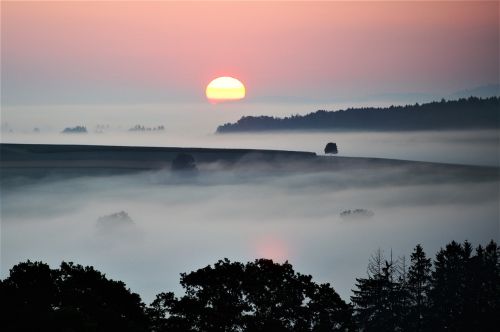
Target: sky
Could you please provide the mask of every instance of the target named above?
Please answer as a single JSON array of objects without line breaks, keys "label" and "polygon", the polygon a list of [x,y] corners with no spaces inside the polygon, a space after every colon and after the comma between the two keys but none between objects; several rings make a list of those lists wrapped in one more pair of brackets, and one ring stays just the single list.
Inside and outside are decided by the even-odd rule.
[{"label": "sky", "polygon": [[177,101],[203,102],[205,87],[216,76],[232,76],[242,80],[247,90],[246,102],[264,100],[321,100],[358,97],[382,94],[428,93],[443,95],[487,84],[497,84],[499,75],[499,2],[309,2],[164,2],[160,1],[40,2],[1,2],[1,61],[2,105],[141,103]]}]

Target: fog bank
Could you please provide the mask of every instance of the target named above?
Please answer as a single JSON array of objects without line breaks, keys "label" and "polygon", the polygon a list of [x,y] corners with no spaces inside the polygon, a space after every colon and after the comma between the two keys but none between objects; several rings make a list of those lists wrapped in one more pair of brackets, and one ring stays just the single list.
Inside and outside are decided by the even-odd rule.
[{"label": "fog bank", "polygon": [[[290,261],[298,271],[312,274],[318,282],[330,281],[344,299],[348,299],[355,277],[364,276],[369,255],[378,248],[408,257],[413,247],[420,242],[430,255],[451,240],[470,240],[474,245],[498,238],[499,202],[499,179],[496,170],[472,169],[462,172],[453,167],[422,167],[409,164],[379,167],[359,162],[361,166],[327,171],[316,171],[270,172],[268,168],[250,164],[243,168],[223,171],[215,164],[203,166],[195,178],[180,178],[168,170],[162,170],[117,176],[63,178],[56,175],[33,181],[19,181],[17,185],[2,186],[1,217],[1,276],[5,277],[14,264],[27,259],[42,260],[56,266],[63,260],[92,265],[106,273],[109,277],[123,280],[132,290],[141,294],[147,303],[158,293],[167,290],[179,291],[179,273],[193,270],[225,257],[242,262],[261,257]],[[343,219],[340,214],[347,209],[366,209],[374,213],[370,218]],[[98,225],[112,216],[112,226],[104,229]],[[120,225],[120,216],[123,210],[129,219],[124,225]]]}]

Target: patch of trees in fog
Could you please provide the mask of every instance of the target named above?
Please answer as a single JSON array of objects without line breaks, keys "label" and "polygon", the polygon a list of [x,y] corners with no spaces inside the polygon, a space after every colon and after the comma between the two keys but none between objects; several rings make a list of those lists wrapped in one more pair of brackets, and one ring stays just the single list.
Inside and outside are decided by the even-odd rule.
[{"label": "patch of trees in fog", "polygon": [[134,225],[134,222],[127,212],[123,211],[113,213],[105,216],[99,217],[96,224],[99,229],[106,230],[111,230],[118,227],[129,227]]},{"label": "patch of trees in fog", "polygon": [[87,133],[87,128],[84,126],[76,126],[74,127],[68,127],[63,130],[62,133],[67,134],[78,134]]},{"label": "patch of trees in fog", "polygon": [[[129,132],[159,132],[165,131],[165,126],[161,125],[150,127],[146,127],[146,126],[138,124],[128,129]],[[88,133],[89,131],[85,125],[78,125],[73,127],[67,127],[62,130],[61,133],[68,134],[77,134]],[[100,134],[104,133],[108,131],[112,128],[109,124],[97,124],[94,129],[93,132]],[[9,127],[7,123],[2,124],[3,131],[10,132],[14,131]],[[32,132],[40,133],[40,127],[35,127]]]},{"label": "patch of trees in fog", "polygon": [[353,219],[370,218],[374,216],[374,212],[370,210],[365,209],[361,209],[356,209],[351,210],[351,209],[344,210],[340,213],[340,217],[344,219]]},{"label": "patch of trees in fog", "polygon": [[280,118],[268,116],[247,116],[243,117],[235,123],[227,123],[217,128],[217,133],[249,132],[256,131],[293,130],[330,130],[334,129],[347,130],[389,130],[393,131],[404,130],[460,129],[495,129],[500,128],[500,97],[481,98],[469,97],[470,98],[449,101],[443,100],[435,102],[402,106],[350,108],[345,110],[333,111],[320,110],[306,115],[295,115],[288,117]]},{"label": "patch of trees in fog", "polygon": [[166,128],[162,125],[161,125],[154,127],[146,127],[143,125],[139,125],[139,124],[130,128],[129,131],[137,132],[154,131],[164,131],[165,129]]},{"label": "patch of trees in fog", "polygon": [[500,321],[500,249],[492,240],[486,247],[478,246],[474,251],[470,243],[451,242],[438,252],[433,262],[425,253],[421,245],[417,245],[407,263],[405,259],[385,258],[380,250],[370,258],[366,277],[357,278],[350,304],[343,301],[330,284],[315,284],[311,276],[297,273],[288,262],[281,264],[263,258],[244,264],[225,259],[196,271],[181,274],[180,282],[185,291],[183,296],[177,298],[173,292],[159,293],[150,306],[146,306],[137,294],[131,292],[123,282],[111,280],[94,268],[63,262],[59,269],[52,269],[45,263],[28,261],[15,265],[6,279],[0,281],[0,323],[4,331],[32,330],[63,331],[290,331],[488,331],[498,328]]}]

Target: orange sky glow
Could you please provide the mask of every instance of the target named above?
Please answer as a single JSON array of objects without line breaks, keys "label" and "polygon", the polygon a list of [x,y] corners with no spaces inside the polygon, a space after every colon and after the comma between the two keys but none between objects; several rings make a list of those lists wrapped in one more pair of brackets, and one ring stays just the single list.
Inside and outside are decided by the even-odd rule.
[{"label": "orange sky glow", "polygon": [[146,2],[2,2],[2,81],[5,102],[20,103],[32,99],[63,96],[89,100],[102,91],[132,91],[139,96],[144,93],[146,99],[153,94],[202,100],[205,84],[218,76],[234,76],[244,81],[249,91],[248,99],[261,96],[305,96],[314,98],[361,93],[452,91],[498,81],[498,47],[499,41],[498,2]]}]

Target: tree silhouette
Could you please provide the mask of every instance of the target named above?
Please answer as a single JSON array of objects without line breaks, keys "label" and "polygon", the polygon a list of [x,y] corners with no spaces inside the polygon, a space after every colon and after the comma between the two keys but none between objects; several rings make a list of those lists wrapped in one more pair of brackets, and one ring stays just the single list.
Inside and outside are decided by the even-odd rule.
[{"label": "tree silhouette", "polygon": [[453,241],[437,253],[433,266],[420,244],[416,246],[411,256],[411,263],[407,272],[405,259],[386,260],[380,249],[369,259],[367,278],[357,278],[350,305],[346,304],[329,284],[316,284],[309,275],[297,274],[288,262],[279,264],[265,258],[244,264],[225,259],[193,272],[181,274],[181,284],[185,291],[184,296],[176,297],[173,292],[160,293],[149,307],[145,308],[138,295],[130,292],[123,282],[111,280],[94,268],[63,262],[59,269],[51,269],[46,263],[26,261],[15,265],[6,279],[0,281],[0,325],[4,331],[230,331],[461,331],[494,331],[500,326],[500,254],[498,245],[492,240],[486,247],[478,246],[474,252],[472,245],[466,241],[462,244]]},{"label": "tree silhouette", "polygon": [[411,262],[408,273],[408,285],[407,287],[411,303],[409,311],[409,331],[423,331],[425,328],[424,324],[427,320],[429,303],[429,294],[431,287],[431,270],[432,266],[431,259],[427,257],[422,247],[419,243],[415,248],[410,258]]},{"label": "tree silhouette", "polygon": [[411,299],[409,289],[408,272],[407,270],[406,259],[404,256],[399,258],[393,263],[394,267],[394,273],[393,282],[396,281],[392,293],[392,299],[393,303],[392,306],[395,319],[395,324],[398,329],[406,331],[409,329],[409,314],[411,306]]},{"label": "tree silhouette", "polygon": [[41,262],[32,262],[28,260],[27,262],[19,263],[10,270],[10,276],[1,282],[0,287],[0,307],[1,313],[0,318],[2,329],[26,331],[33,330],[53,329],[54,325],[54,315],[60,301],[60,295],[56,286],[57,271],[51,270],[49,266]]},{"label": "tree silhouette", "polygon": [[477,330],[493,330],[500,325],[500,315],[497,313],[500,312],[500,247],[492,240],[483,251],[481,245],[477,249],[477,254],[475,258],[475,263],[472,267],[475,272],[474,283],[472,290],[476,296],[473,307],[475,309],[474,316],[477,320],[474,328]]},{"label": "tree silhouette", "polygon": [[147,331],[149,323],[142,303],[138,295],[130,292],[121,281],[108,280],[105,275],[91,268],[63,262],[59,270],[51,270],[47,264],[27,261],[14,266],[10,271],[10,275],[0,284],[0,293],[2,316],[0,325],[8,331],[109,331],[113,330],[126,331]]},{"label": "tree silhouette", "polygon": [[465,252],[462,245],[453,241],[438,252],[434,263],[435,269],[432,274],[433,280],[433,286],[431,292],[431,298],[432,302],[431,307],[433,329],[440,330],[444,330],[463,331],[461,327],[465,321],[463,316],[464,312],[465,299],[464,296],[466,284],[465,275],[465,261],[470,258],[470,252]]},{"label": "tree silhouette", "polygon": [[143,331],[148,324],[148,321],[144,311],[144,306],[138,294],[132,293],[126,288],[124,283],[120,281],[109,280],[103,274],[91,267],[85,267],[63,262],[60,268],[60,279],[61,305],[71,317],[79,317],[88,326],[98,327],[99,330],[108,331],[114,330],[127,331]]},{"label": "tree silhouette", "polygon": [[484,98],[471,97],[455,100],[434,102],[401,106],[379,107],[349,108],[345,110],[331,111],[320,110],[304,115],[295,115],[281,118],[266,116],[244,116],[234,123],[227,123],[218,127],[216,132],[221,133],[278,130],[322,130],[337,129],[360,130],[414,130],[437,129],[464,129],[491,128],[498,129],[500,125],[499,118],[500,97],[494,97]]},{"label": "tree silhouette", "polygon": [[171,168],[174,171],[196,171],[196,165],[194,157],[192,155],[184,153],[180,153],[173,159],[172,163]]},{"label": "tree silhouette", "polygon": [[336,143],[328,142],[324,149],[325,154],[337,154],[338,152],[337,144]]},{"label": "tree silhouette", "polygon": [[153,303],[150,316],[157,331],[177,330],[188,331],[336,331],[348,329],[352,326],[350,308],[338,295],[329,284],[318,285],[312,281],[312,277],[296,273],[289,263],[279,264],[270,260],[260,259],[245,265],[224,259],[218,262],[213,267],[209,266],[190,273],[181,275],[181,284],[185,290],[185,295],[178,299],[171,293],[160,293]]},{"label": "tree silhouette", "polygon": [[358,326],[363,328],[366,331],[374,331],[395,330],[397,325],[396,316],[396,311],[397,285],[394,279],[394,271],[395,267],[391,257],[390,262],[385,259],[380,249],[370,258],[368,269],[368,278],[356,278],[356,289],[353,290],[353,296],[351,296],[351,300],[354,307],[354,318]]},{"label": "tree silhouette", "polygon": [[75,134],[87,133],[87,128],[84,126],[77,126],[73,127],[68,127],[66,128],[61,132],[66,134],[68,133],[71,134]]},{"label": "tree silhouette", "polygon": [[[462,264],[465,268],[462,277],[462,298],[458,303],[463,303],[461,315],[460,328],[463,331],[482,331],[493,330],[500,325],[500,319],[498,313],[500,309],[500,276],[498,248],[496,244],[492,241],[484,248],[479,245],[476,249],[476,255],[472,256],[472,246],[466,241],[462,246]],[[436,284],[436,293],[439,286]]]},{"label": "tree silhouette", "polygon": [[411,266],[406,274],[403,259],[395,262],[385,260],[380,250],[370,258],[367,278],[358,278],[351,300],[354,308],[354,318],[359,329],[365,331],[439,331],[443,330],[458,331],[486,331],[495,330],[500,324],[499,312],[500,306],[500,274],[499,247],[492,240],[485,249],[479,245],[474,256],[472,245],[466,241],[462,244],[453,241],[437,253],[433,270],[431,261],[425,254],[422,247],[418,244],[411,256]]}]

